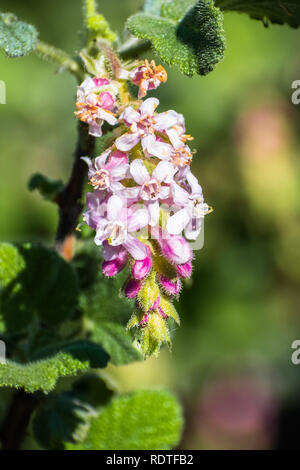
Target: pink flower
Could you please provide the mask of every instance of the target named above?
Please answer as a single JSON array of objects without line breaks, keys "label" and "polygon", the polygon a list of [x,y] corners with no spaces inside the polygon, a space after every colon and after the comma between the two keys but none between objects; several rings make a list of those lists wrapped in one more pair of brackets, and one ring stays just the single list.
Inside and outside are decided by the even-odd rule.
[{"label": "pink flower", "polygon": [[111,125],[115,125],[117,122],[114,112],[116,107],[116,97],[118,93],[118,89],[112,82],[105,78],[93,78],[88,77],[78,88],[77,94],[76,109],[75,116],[82,121],[89,125],[89,133],[96,137],[100,137],[102,134],[102,125],[104,121],[108,122]]},{"label": "pink flower", "polygon": [[188,261],[187,263],[179,265],[176,265],[176,270],[178,275],[183,278],[190,278],[192,274],[192,265],[191,261]]},{"label": "pink flower", "polygon": [[137,85],[139,88],[138,98],[140,99],[146,96],[148,90],[153,90],[157,88],[162,83],[167,82],[167,73],[164,68],[160,65],[156,66],[156,65],[153,59],[150,63],[145,59],[145,63],[135,69],[130,73],[130,77],[133,83]]},{"label": "pink flower", "polygon": [[140,280],[141,280],[148,276],[152,266],[151,255],[151,251],[149,247],[147,247],[147,257],[143,260],[138,261],[138,260],[135,261],[132,267],[132,275],[135,279]]},{"label": "pink flower", "polygon": [[88,164],[89,170],[88,176],[91,184],[95,189],[101,191],[109,189],[113,192],[119,191],[124,188],[122,184],[119,181],[125,178],[129,169],[128,159],[127,155],[119,151],[111,152],[111,150],[107,150],[93,161],[87,157],[81,157]]},{"label": "pink flower", "polygon": [[159,281],[163,288],[169,296],[170,295],[178,295],[181,289],[181,283],[179,278],[177,278],[174,280],[169,279],[166,277],[162,275],[159,276]]},{"label": "pink flower", "polygon": [[159,104],[159,100],[155,98],[149,98],[143,102],[138,110],[135,110],[131,107],[127,107],[121,115],[119,120],[123,120],[126,125],[131,131],[124,134],[116,140],[115,144],[118,149],[122,151],[129,151],[136,145],[141,142],[144,152],[162,159],[167,158],[171,155],[172,149],[171,145],[162,141],[155,136],[155,132],[164,132],[165,130],[164,124],[165,120],[161,119],[158,125],[157,120],[158,114],[154,114],[155,110]]},{"label": "pink flower", "polygon": [[192,250],[188,242],[181,236],[170,235],[166,235],[162,237],[158,240],[161,247],[162,253],[169,262],[173,264],[178,265],[184,264],[191,261],[193,255]]},{"label": "pink flower", "polygon": [[127,263],[128,259],[127,251],[121,247],[113,247],[113,251],[106,247],[103,251],[104,260],[102,264],[102,271],[104,275],[108,277],[112,277],[119,273],[119,272],[123,270]]},{"label": "pink flower", "polygon": [[159,162],[157,166],[152,173],[150,177],[150,175],[142,160],[136,159],[130,164],[130,172],[134,180],[139,186],[125,189],[122,194],[128,198],[143,200],[149,212],[149,224],[153,226],[157,225],[159,220],[160,210],[159,201],[167,199],[170,194],[170,185],[172,184],[174,175],[176,170],[171,163],[163,161]]},{"label": "pink flower", "polygon": [[142,282],[139,280],[133,279],[129,279],[125,285],[124,288],[124,292],[126,297],[130,299],[135,299],[142,286]]},{"label": "pink flower", "polygon": [[170,216],[167,222],[167,230],[171,235],[180,235],[184,229],[185,231],[185,236],[190,240],[196,240],[200,233],[204,216],[211,212],[212,210],[204,201],[202,189],[194,175],[189,170],[186,172],[186,181],[190,190],[190,193],[177,184],[174,184],[172,188],[173,192],[173,198],[175,205],[183,208],[176,212],[174,215]]},{"label": "pink flower", "polygon": [[117,195],[113,195],[108,199],[106,208],[107,215],[99,220],[95,239],[95,243],[98,245],[102,245],[106,241],[113,247],[123,246],[131,255],[135,260],[143,260],[147,255],[147,247],[141,242],[129,233],[135,232],[148,225],[148,212],[144,209],[136,210],[132,215],[126,206],[126,202]]}]

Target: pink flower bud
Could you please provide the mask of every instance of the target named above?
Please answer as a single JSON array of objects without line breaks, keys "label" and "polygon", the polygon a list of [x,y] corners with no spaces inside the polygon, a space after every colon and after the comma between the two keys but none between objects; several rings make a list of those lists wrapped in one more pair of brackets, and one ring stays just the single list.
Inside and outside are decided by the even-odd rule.
[{"label": "pink flower bud", "polygon": [[192,274],[192,263],[191,261],[187,261],[189,262],[179,265],[176,266],[176,270],[179,276],[183,278],[190,278]]},{"label": "pink flower bud", "polygon": [[163,254],[171,263],[179,265],[184,264],[192,260],[192,250],[188,242],[181,236],[169,235],[168,237],[160,240],[161,249]]},{"label": "pink flower bud", "polygon": [[133,279],[129,279],[125,285],[124,288],[124,292],[126,297],[130,299],[134,299],[136,297],[142,286],[142,282],[139,280]]},{"label": "pink flower bud", "polygon": [[168,317],[168,316],[163,310],[161,307],[158,307],[158,310],[159,314],[163,317],[161,318],[167,319]]},{"label": "pink flower bud", "polygon": [[180,292],[181,288],[181,283],[179,278],[177,278],[173,281],[162,275],[159,276],[159,281],[162,286],[168,295],[176,295]]},{"label": "pink flower bud", "polygon": [[160,304],[160,297],[158,296],[152,305],[149,310],[150,311],[154,310],[158,308]]},{"label": "pink flower bud", "polygon": [[127,255],[126,250],[122,250],[112,259],[108,260],[104,260],[102,264],[102,271],[104,275],[108,277],[112,277],[114,276],[123,270],[127,263]]},{"label": "pink flower bud", "polygon": [[148,322],[149,318],[149,315],[147,314],[145,314],[140,322],[140,326],[143,327],[145,327]]},{"label": "pink flower bud", "polygon": [[151,269],[152,264],[151,257],[151,252],[149,247],[147,247],[147,253],[148,251],[147,257],[143,260],[136,260],[133,265],[132,268],[132,274],[135,279],[140,280],[144,279],[149,273]]}]

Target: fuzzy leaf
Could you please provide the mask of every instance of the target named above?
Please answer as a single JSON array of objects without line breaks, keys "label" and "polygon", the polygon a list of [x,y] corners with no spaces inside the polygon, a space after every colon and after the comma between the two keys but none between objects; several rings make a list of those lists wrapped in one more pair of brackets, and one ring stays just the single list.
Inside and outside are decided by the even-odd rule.
[{"label": "fuzzy leaf", "polygon": [[45,200],[55,201],[58,194],[64,187],[62,180],[53,180],[39,173],[35,173],[29,180],[28,185],[30,191],[38,190]]},{"label": "fuzzy leaf", "polygon": [[13,58],[27,55],[33,51],[36,47],[38,35],[37,30],[33,26],[18,20],[16,16],[10,13],[0,13],[0,48],[3,48],[8,56]]},{"label": "fuzzy leaf", "polygon": [[37,391],[41,391],[47,393],[53,390],[59,377],[74,375],[81,371],[89,369],[89,362],[84,362],[72,357],[72,355],[64,353],[60,353],[54,357],[22,365],[11,361],[6,361],[6,363],[0,364],[0,387],[23,388],[26,392],[31,393]]},{"label": "fuzzy leaf", "polygon": [[215,8],[212,0],[200,0],[193,6],[191,0],[173,0],[163,5],[160,17],[143,13],[136,14],[127,20],[127,27],[130,32],[138,38],[150,40],[155,50],[163,61],[170,65],[175,65],[179,67],[182,72],[189,76],[196,74],[205,75],[213,70],[216,64],[223,58],[225,49],[225,39],[223,27],[223,16],[219,9]]},{"label": "fuzzy leaf", "polygon": [[17,277],[19,273],[23,270],[25,266],[25,262],[23,258],[16,247],[8,243],[1,243],[0,246],[0,289],[6,286]]},{"label": "fuzzy leaf", "polygon": [[86,340],[79,340],[71,342],[66,342],[59,344],[49,346],[44,348],[37,353],[32,359],[42,359],[53,356],[60,353],[64,353],[71,354],[72,357],[77,359],[83,362],[88,362],[91,368],[103,368],[107,365],[109,358],[108,354],[104,351],[102,347],[97,344],[91,342]]},{"label": "fuzzy leaf", "polygon": [[48,398],[37,410],[33,420],[33,428],[34,436],[40,446],[46,449],[64,449],[64,442],[78,443],[83,441],[87,435],[90,427],[90,422],[91,418],[97,416],[96,411],[89,405],[81,401],[71,393],[64,393]]},{"label": "fuzzy leaf", "polygon": [[295,28],[300,27],[300,5],[299,0],[255,0],[215,0],[215,5],[225,12],[230,11],[234,11],[247,14],[251,17],[255,19],[263,20],[266,25],[268,21],[279,24],[287,24]]},{"label": "fuzzy leaf", "polygon": [[98,418],[92,420],[91,427],[86,440],[81,444],[67,444],[67,449],[104,450],[162,450],[169,449],[176,446],[179,442],[182,424],[182,419],[180,406],[174,396],[165,391],[138,391],[128,395],[114,398],[108,406],[103,409]]},{"label": "fuzzy leaf", "polygon": [[[59,324],[71,316],[77,307],[78,289],[77,277],[73,267],[62,258],[54,251],[39,245],[26,244],[18,245],[0,244],[0,281],[6,286],[1,290],[0,303],[0,311],[7,330],[15,332],[28,327],[34,316],[50,325],[55,325]],[[8,252],[14,253],[8,263]]]},{"label": "fuzzy leaf", "polygon": [[144,12],[149,14],[159,16],[160,14],[162,4],[167,0],[145,0],[144,5],[144,9],[143,7]]}]

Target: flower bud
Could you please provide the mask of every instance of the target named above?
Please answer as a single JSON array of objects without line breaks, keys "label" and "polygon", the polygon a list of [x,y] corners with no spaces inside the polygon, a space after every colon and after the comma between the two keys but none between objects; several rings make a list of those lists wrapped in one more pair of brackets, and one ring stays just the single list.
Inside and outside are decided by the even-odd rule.
[{"label": "flower bud", "polygon": [[129,279],[125,285],[124,288],[124,292],[126,297],[130,299],[134,299],[138,294],[142,286],[142,282],[139,280],[133,279]]},{"label": "flower bud", "polygon": [[171,263],[179,265],[184,264],[192,260],[192,250],[188,242],[181,236],[168,236],[167,238],[163,238],[160,242],[161,247],[163,255],[168,259]]},{"label": "flower bud", "polygon": [[190,261],[186,262],[188,263],[181,264],[176,266],[176,270],[179,276],[183,278],[190,278],[192,274],[192,262]]},{"label": "flower bud", "polygon": [[143,260],[136,260],[133,265],[132,268],[132,274],[135,279],[140,280],[141,280],[148,276],[152,266],[151,256],[151,252],[149,247],[147,247],[147,253],[148,251],[147,257]]},{"label": "flower bud", "polygon": [[174,278],[176,279],[172,280],[162,275],[159,276],[159,281],[165,291],[168,295],[176,295],[180,292],[181,288],[181,283],[179,278]]},{"label": "flower bud", "polygon": [[123,270],[127,263],[127,254],[125,250],[123,250],[119,252],[119,253],[114,259],[108,260],[104,260],[102,264],[102,271],[104,275],[108,277],[112,277],[114,276]]}]

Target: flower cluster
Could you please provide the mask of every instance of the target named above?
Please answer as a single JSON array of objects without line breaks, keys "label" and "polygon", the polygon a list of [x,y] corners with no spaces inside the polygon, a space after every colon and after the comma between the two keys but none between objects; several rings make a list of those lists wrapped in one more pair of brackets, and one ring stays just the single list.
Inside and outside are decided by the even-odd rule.
[{"label": "flower cluster", "polygon": [[[147,62],[130,71],[122,70],[117,77],[111,78],[107,73],[93,78],[88,77],[78,89],[76,117],[89,125],[89,133],[94,136],[101,136],[104,121],[115,128],[115,138],[111,146],[94,160],[84,157],[89,169],[88,173],[89,183],[93,188],[93,192],[87,192],[87,209],[83,218],[89,226],[96,231],[95,244],[102,246],[104,260],[102,267],[104,275],[112,278],[129,264],[131,271],[123,290],[127,298],[136,300],[136,311],[128,323],[128,328],[136,328],[138,342],[145,355],[157,353],[162,343],[170,343],[168,320],[170,316],[178,323],[178,315],[171,300],[180,293],[182,279],[191,277],[193,252],[189,240],[195,241],[200,234],[204,216],[212,210],[204,201],[201,185],[190,169],[193,153],[187,143],[193,138],[186,133],[184,117],[173,110],[157,113],[159,99],[149,98],[142,101],[148,90],[154,89],[167,80],[164,68]],[[139,87],[138,100],[132,97],[126,89],[128,80]]]}]

